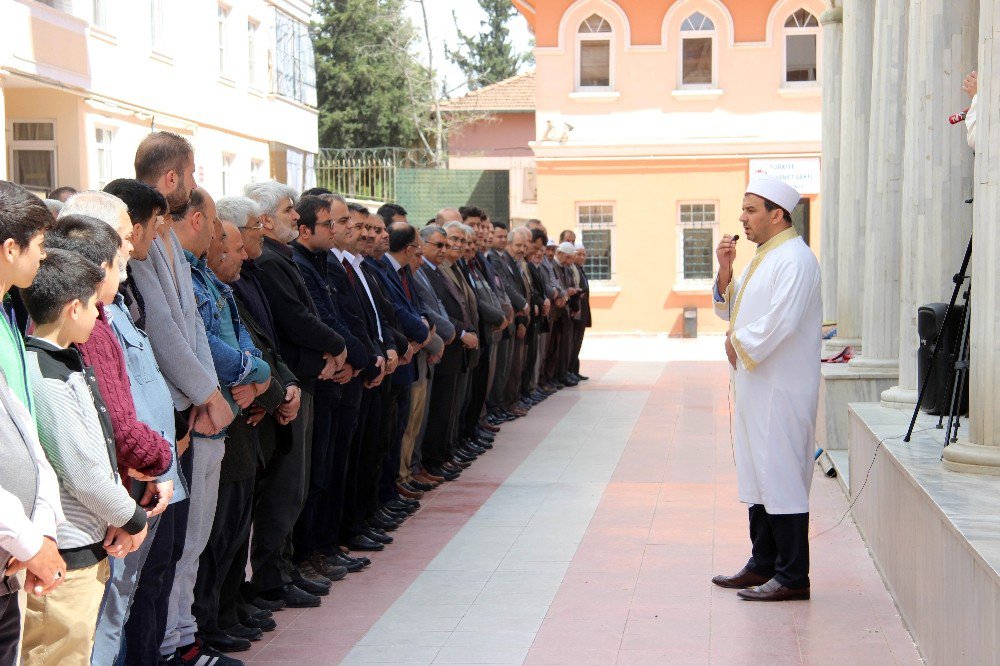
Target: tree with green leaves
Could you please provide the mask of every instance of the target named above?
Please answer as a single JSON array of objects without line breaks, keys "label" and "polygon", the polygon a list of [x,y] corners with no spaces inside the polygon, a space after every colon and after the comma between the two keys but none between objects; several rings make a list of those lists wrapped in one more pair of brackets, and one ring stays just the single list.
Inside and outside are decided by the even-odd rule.
[{"label": "tree with green leaves", "polygon": [[531,54],[516,54],[509,40],[509,31],[507,24],[517,13],[510,0],[477,0],[486,15],[485,20],[481,21],[481,33],[474,35],[468,35],[461,31],[456,24],[460,44],[456,50],[447,49],[448,58],[457,65],[465,75],[469,89],[477,89],[514,76],[523,62],[532,62]]},{"label": "tree with green leaves", "polygon": [[421,125],[426,123],[427,110],[433,105],[431,89],[426,83],[432,75],[411,52],[417,32],[403,10],[404,0],[317,0],[314,4],[313,42],[315,51],[320,143],[323,147],[351,148],[394,146],[411,147],[421,142]]}]

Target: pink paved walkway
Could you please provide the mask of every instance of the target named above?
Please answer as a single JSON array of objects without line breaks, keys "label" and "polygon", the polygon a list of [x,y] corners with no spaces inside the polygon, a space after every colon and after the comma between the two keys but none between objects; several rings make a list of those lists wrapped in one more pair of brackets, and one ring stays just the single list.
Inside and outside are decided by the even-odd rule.
[{"label": "pink paved walkway", "polygon": [[[398,543],[374,557],[371,569],[338,583],[319,609],[276,613],[279,628],[243,657],[254,663],[398,663],[659,664],[920,664],[917,653],[851,519],[812,541],[812,601],[777,604],[748,603],[708,582],[713,573],[737,571],[747,558],[746,510],[737,500],[729,432],[727,372],[722,362],[697,361],[644,364],[591,361],[583,369],[592,379],[577,389],[563,391],[505,429],[495,449],[454,482],[429,495],[422,510],[393,535]],[[438,555],[467,537],[479,510],[499,490],[519,491],[546,449],[573,426],[573,408],[606,395],[607,399],[638,400],[641,406],[620,456],[609,464],[599,501],[567,564],[539,561],[538,570],[555,572],[554,595],[525,595],[524,619],[513,632],[470,624],[472,598],[519,603],[510,596],[484,597],[499,579],[504,586],[536,574],[530,565],[516,571],[437,571],[451,566],[432,564]],[[818,474],[813,485],[811,534],[816,535],[835,525],[847,507],[837,482]],[[427,613],[405,611],[396,641],[375,636],[389,619],[410,608],[425,608]],[[593,491],[594,479],[574,486],[565,474],[550,485],[565,493],[577,488]],[[456,580],[456,587],[425,585],[431,574]],[[566,534],[553,534],[553,549],[565,548]]]}]

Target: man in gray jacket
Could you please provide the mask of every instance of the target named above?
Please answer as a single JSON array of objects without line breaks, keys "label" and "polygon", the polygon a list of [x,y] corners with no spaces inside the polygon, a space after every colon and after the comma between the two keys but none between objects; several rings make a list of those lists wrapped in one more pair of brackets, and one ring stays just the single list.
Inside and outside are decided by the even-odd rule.
[{"label": "man in gray jacket", "polygon": [[[129,261],[136,287],[144,302],[145,329],[181,419],[202,435],[212,435],[222,431],[233,420],[233,412],[220,390],[204,325],[196,306],[190,267],[185,257],[183,248],[173,228],[173,217],[183,219],[196,186],[193,179],[194,163],[193,150],[186,139],[168,132],[156,132],[146,137],[137,150],[135,161],[136,178],[154,187],[165,196],[171,210],[150,250],[147,261]],[[207,485],[195,482],[199,475],[197,456],[181,451],[182,470],[191,483],[188,501],[174,505],[180,512],[174,521],[172,533],[162,529],[157,531],[150,559],[166,552],[177,564],[168,581],[150,582],[147,587],[156,587],[157,616],[151,631],[141,633],[141,645],[128,644],[129,657],[149,654],[148,642],[157,635],[157,642],[170,633],[179,616],[178,602],[181,595],[190,600],[190,594],[178,595],[179,586],[193,589],[201,549],[176,546],[184,543],[189,530],[208,531],[214,518],[214,503],[210,507],[199,494]],[[159,652],[168,660],[179,652],[185,661],[195,661],[202,656],[226,661],[227,657],[197,643],[189,645],[169,646]],[[138,595],[144,594],[144,578],[141,574]],[[210,442],[201,446],[223,447],[222,442]],[[191,543],[203,544],[205,540],[196,538]],[[133,615],[129,623],[141,621]],[[169,603],[164,603],[163,594],[168,595]],[[134,634],[127,629],[126,634],[131,639]],[[206,472],[204,468],[199,473],[203,479]]]},{"label": "man in gray jacket", "polygon": [[8,386],[4,374],[0,370],[0,457],[5,462],[0,468],[0,561],[6,568],[0,576],[0,666],[13,666],[17,661],[21,618],[17,592],[21,586],[17,572],[26,569],[28,594],[48,593],[65,580],[66,565],[56,546],[56,528],[63,520],[57,479],[39,443],[34,422],[26,407],[20,403]]}]

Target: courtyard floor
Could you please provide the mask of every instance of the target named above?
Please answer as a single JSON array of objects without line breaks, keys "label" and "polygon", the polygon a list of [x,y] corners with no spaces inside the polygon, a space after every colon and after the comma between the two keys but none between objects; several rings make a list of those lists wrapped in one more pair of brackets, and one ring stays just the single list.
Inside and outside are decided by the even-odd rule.
[{"label": "courtyard floor", "polygon": [[591,380],[552,396],[524,418],[505,426],[494,447],[458,479],[427,495],[420,510],[393,534],[396,543],[372,557],[372,566],[337,583],[320,608],[276,612],[278,628],[241,657],[252,664],[410,663],[415,664],[750,664],[754,665],[821,664],[855,666],[922,663],[850,516],[838,525],[848,506],[837,481],[817,473],[813,484],[811,521],[812,601],[771,604],[750,603],[709,583],[712,574],[737,572],[748,558],[747,513],[737,499],[730,431],[729,379],[720,337],[680,340],[657,337],[591,337],[586,341],[582,371]]}]

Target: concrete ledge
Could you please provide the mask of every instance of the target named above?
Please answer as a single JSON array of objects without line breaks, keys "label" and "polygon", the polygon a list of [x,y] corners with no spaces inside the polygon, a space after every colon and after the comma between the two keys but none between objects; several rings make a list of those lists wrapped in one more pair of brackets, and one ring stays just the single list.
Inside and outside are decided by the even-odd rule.
[{"label": "concrete ledge", "polygon": [[[851,404],[850,409],[850,490],[855,502],[852,514],[909,630],[927,664],[972,665],[1000,663],[1000,497],[1000,481],[991,476],[963,474],[946,470],[941,461],[944,432],[934,428],[938,418],[922,414],[917,423],[917,432],[909,444],[901,442],[910,416],[904,411],[884,408],[877,404]],[[870,464],[872,468],[863,491],[859,494]]]},{"label": "concrete ledge", "polygon": [[898,382],[898,370],[891,368],[865,368],[850,364],[839,364],[823,364],[821,368],[822,380],[821,384],[816,436],[818,445],[827,450],[844,450],[848,448],[848,405],[855,402],[878,402],[882,392]]}]

